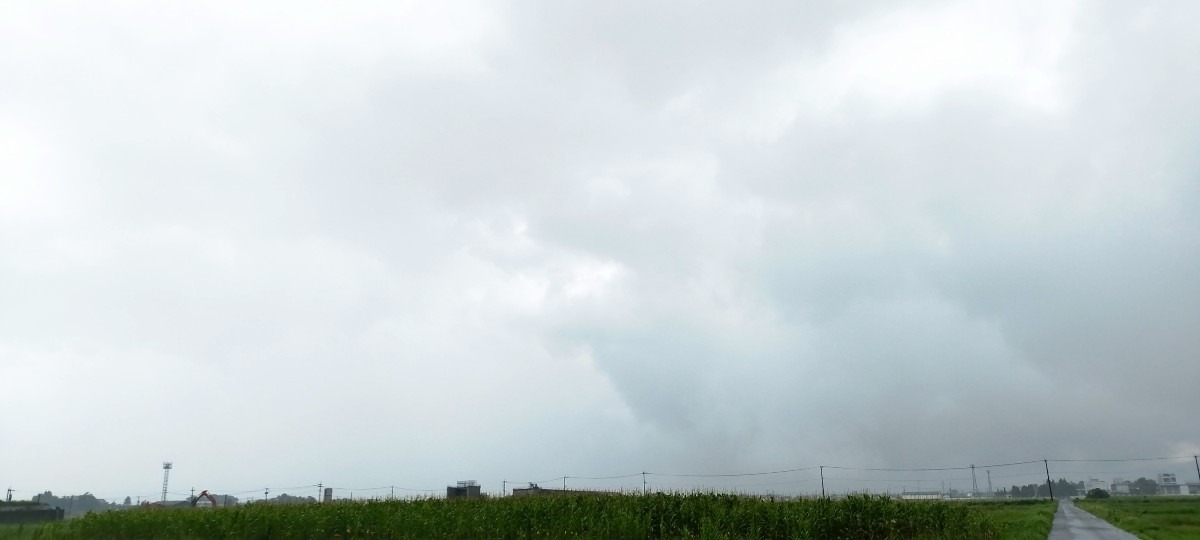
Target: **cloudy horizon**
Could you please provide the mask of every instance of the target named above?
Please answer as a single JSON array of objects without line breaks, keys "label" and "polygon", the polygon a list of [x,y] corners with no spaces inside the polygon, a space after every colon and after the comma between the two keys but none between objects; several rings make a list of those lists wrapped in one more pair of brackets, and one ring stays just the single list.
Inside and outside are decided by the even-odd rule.
[{"label": "cloudy horizon", "polygon": [[[1200,453],[1193,412],[1200,406],[1200,152],[1200,35],[1191,28],[1200,8],[1193,3],[916,1],[799,4],[788,2],[643,3],[424,2],[203,4],[14,2],[0,7],[0,395],[0,482],[26,493],[158,494],[162,461],[175,461],[172,492],[311,485],[436,488],[473,478],[494,492],[506,481],[659,472],[711,474],[811,467],[916,468],[1036,461],[1019,483],[1036,483],[1041,459],[1184,457]],[[1161,463],[1083,467],[1063,462],[1055,471],[1137,477],[1159,472]],[[862,474],[862,487],[885,489],[896,476]],[[641,477],[576,485],[641,487]],[[812,492],[811,476],[778,490]],[[660,486],[717,484],[660,478]],[[1164,472],[1192,473],[1190,460]]]}]

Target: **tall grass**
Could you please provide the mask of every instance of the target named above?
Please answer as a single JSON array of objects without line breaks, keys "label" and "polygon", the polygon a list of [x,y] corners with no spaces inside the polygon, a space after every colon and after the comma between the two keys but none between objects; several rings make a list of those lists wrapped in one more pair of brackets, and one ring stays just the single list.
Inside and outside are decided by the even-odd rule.
[{"label": "tall grass", "polygon": [[1057,509],[1057,501],[1040,499],[1015,499],[1013,500],[985,500],[962,503],[970,506],[971,508],[985,512],[994,522],[998,538],[1010,540],[1045,540],[1051,531],[1054,515]]},{"label": "tall grass", "polygon": [[871,496],[777,502],[751,497],[717,494],[657,494],[653,495],[565,496],[463,500],[426,499],[284,506],[256,504],[220,509],[143,509],[97,514],[45,527],[38,537],[50,539],[150,539],[247,538],[263,539],[388,538],[525,539],[542,538],[699,538],[879,539],[890,538],[944,539],[998,538],[1000,528],[987,512],[966,505],[931,502],[907,502]]}]

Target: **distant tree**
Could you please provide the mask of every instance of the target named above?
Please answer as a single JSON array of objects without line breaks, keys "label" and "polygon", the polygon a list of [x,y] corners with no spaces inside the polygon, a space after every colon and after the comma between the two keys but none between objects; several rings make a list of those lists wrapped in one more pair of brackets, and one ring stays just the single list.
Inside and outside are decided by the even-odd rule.
[{"label": "distant tree", "polygon": [[1026,498],[1043,497],[1048,496],[1047,485],[1045,484],[1028,484],[1024,486],[1012,486],[1011,491],[1013,498]]},{"label": "distant tree", "polygon": [[1109,498],[1110,494],[1105,490],[1098,488],[1093,488],[1087,492],[1086,497],[1088,499],[1102,499]]},{"label": "distant tree", "polygon": [[81,516],[89,512],[104,512],[115,509],[116,505],[108,502],[103,499],[99,499],[90,493],[85,493],[81,495],[65,496],[55,496],[51,491],[46,491],[35,497],[35,501],[51,506],[61,508],[67,511],[67,516]]},{"label": "distant tree", "polygon": [[127,496],[124,498],[123,505],[126,506],[131,506],[132,502],[131,497]]},{"label": "distant tree", "polygon": [[268,500],[267,502],[277,504],[304,504],[315,503],[317,502],[315,498],[310,496],[295,496],[284,493]]},{"label": "distant tree", "polygon": [[1073,497],[1081,493],[1077,488],[1076,484],[1068,481],[1064,478],[1061,478],[1054,483],[1054,495],[1057,497]]}]

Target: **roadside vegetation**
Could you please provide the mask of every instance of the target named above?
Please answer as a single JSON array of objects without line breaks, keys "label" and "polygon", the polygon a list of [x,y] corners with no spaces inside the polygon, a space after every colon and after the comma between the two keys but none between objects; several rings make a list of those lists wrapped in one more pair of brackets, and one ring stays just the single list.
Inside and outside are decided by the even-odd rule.
[{"label": "roadside vegetation", "polygon": [[650,538],[939,539],[1045,539],[1055,506],[1050,501],[942,502],[910,502],[871,496],[774,502],[758,497],[717,494],[657,494],[653,495],[567,496],[463,500],[421,499],[398,501],[347,502],[324,505],[276,505],[252,504],[220,509],[139,509],[95,514],[42,527],[33,537],[49,539],[177,539],[220,538],[290,539],[367,538],[472,538],[505,539],[546,538]]},{"label": "roadside vegetation", "polygon": [[1018,499],[1012,500],[984,501],[965,503],[973,508],[984,512],[995,524],[997,533],[996,538],[1010,540],[1045,540],[1049,535],[1052,525],[1054,515],[1057,510],[1057,501],[1043,499]]},{"label": "roadside vegetation", "polygon": [[35,533],[41,530],[44,525],[36,524],[0,524],[0,540],[26,540],[34,538]]},{"label": "roadside vegetation", "polygon": [[1118,527],[1146,539],[1159,540],[1193,540],[1200,537],[1200,497],[1155,497],[1117,497],[1101,499],[1088,499],[1076,501],[1077,506],[1096,516],[1106,520]]}]

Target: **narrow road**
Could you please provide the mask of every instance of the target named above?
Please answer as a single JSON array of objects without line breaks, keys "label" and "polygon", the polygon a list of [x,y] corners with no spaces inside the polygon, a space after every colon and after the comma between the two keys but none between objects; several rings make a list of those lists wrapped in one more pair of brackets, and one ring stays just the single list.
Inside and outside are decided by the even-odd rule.
[{"label": "narrow road", "polygon": [[1137,540],[1136,536],[1119,529],[1111,524],[1075,506],[1070,499],[1060,499],[1057,512],[1054,517],[1049,540]]}]

